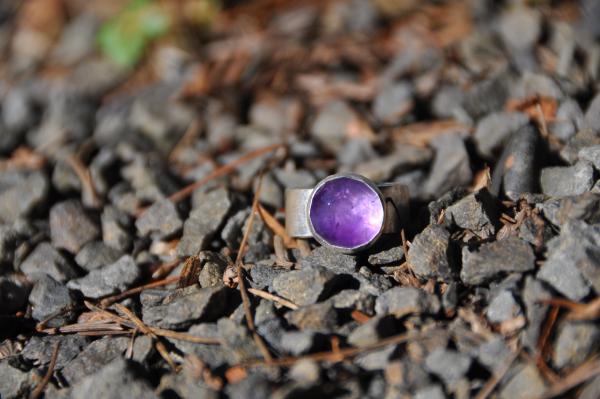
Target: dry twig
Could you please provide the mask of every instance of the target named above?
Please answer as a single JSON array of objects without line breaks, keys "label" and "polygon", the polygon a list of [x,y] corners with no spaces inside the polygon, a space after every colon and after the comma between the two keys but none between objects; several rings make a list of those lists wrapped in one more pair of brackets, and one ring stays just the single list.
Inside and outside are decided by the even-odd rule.
[{"label": "dry twig", "polygon": [[145,284],[141,286],[130,289],[118,294],[105,298],[100,301],[100,306],[105,308],[113,304],[133,295],[140,293],[145,290],[159,287],[175,283],[180,280],[180,276],[173,276],[160,280]]},{"label": "dry twig", "polygon": [[242,298],[246,321],[248,327],[253,337],[263,356],[267,361],[271,361],[272,357],[268,349],[261,336],[256,332],[247,288],[245,283],[244,272],[242,265],[243,254],[253,225],[254,217],[257,212],[259,204],[258,202],[262,184],[263,175],[261,174],[259,178],[258,185],[254,197],[251,212],[246,227],[235,262],[237,277],[239,288]]},{"label": "dry twig", "polygon": [[274,144],[250,152],[232,162],[231,162],[216,169],[211,173],[202,179],[187,186],[173,194],[168,198],[174,202],[178,202],[189,196],[198,188],[215,179],[229,174],[235,171],[240,166],[254,159],[277,150],[285,146],[282,144]]},{"label": "dry twig", "polygon": [[435,333],[444,333],[440,330],[430,330],[428,331],[421,331],[417,333],[405,333],[383,339],[373,344],[359,348],[344,348],[337,351],[319,352],[297,357],[287,357],[274,359],[269,362],[261,359],[249,361],[233,367],[252,367],[271,366],[288,367],[302,360],[310,360],[318,362],[324,361],[333,362],[340,362],[344,360],[358,355],[385,347],[389,345],[394,345],[414,340],[423,339],[431,336]]},{"label": "dry twig", "polygon": [[555,382],[541,397],[541,399],[547,399],[559,396],[567,392],[577,386],[599,375],[600,375],[600,360],[596,359],[586,361],[579,366],[565,377]]},{"label": "dry twig", "polygon": [[43,393],[45,389],[51,378],[55,368],[59,352],[60,342],[57,342],[54,347],[51,357],[47,372],[46,373],[40,383],[36,387],[30,395],[30,399],[36,399],[40,397]]},{"label": "dry twig", "polygon": [[254,295],[262,298],[268,300],[278,303],[290,309],[294,310],[300,308],[296,304],[286,299],[270,293],[265,291],[249,287],[247,290]]},{"label": "dry twig", "polygon": [[177,367],[172,359],[163,343],[159,340],[157,335],[147,326],[130,310],[124,306],[119,304],[115,304],[116,308],[127,316],[136,326],[141,332],[151,337],[155,341],[155,345],[158,352],[174,371],[178,371]]}]

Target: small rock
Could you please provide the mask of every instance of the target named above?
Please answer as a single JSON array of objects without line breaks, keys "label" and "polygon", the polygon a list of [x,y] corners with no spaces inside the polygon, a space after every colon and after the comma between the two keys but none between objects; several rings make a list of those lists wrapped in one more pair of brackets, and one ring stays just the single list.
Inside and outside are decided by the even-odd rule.
[{"label": "small rock", "polygon": [[143,374],[141,367],[132,361],[119,358],[114,360],[92,374],[86,377],[74,384],[71,390],[71,398],[76,399],[126,398],[158,398],[154,392],[153,388]]},{"label": "small rock", "polygon": [[419,389],[415,392],[414,399],[442,399],[446,398],[443,389],[438,385],[432,385]]},{"label": "small rock", "polygon": [[88,216],[85,212],[79,201],[69,200],[54,205],[50,211],[50,232],[52,243],[55,247],[63,249],[75,254],[87,243],[98,237],[100,232],[98,227]]},{"label": "small rock", "polygon": [[294,380],[300,383],[305,384],[313,384],[319,381],[320,375],[320,371],[319,364],[316,362],[308,359],[306,360],[301,360],[294,364],[290,369],[288,375]]},{"label": "small rock", "polygon": [[230,363],[237,363],[252,359],[260,356],[260,351],[246,328],[240,328],[239,324],[228,318],[220,318],[217,323],[219,333],[222,340],[222,345],[229,353]]},{"label": "small rock", "polygon": [[600,194],[591,192],[587,192],[581,195],[550,199],[541,204],[536,205],[542,210],[544,217],[556,226],[560,227],[570,220],[580,220],[592,224],[600,223]]},{"label": "small rock", "polygon": [[436,200],[429,202],[428,206],[429,216],[429,224],[438,224],[440,219],[444,219],[446,218],[441,216],[443,211],[445,215],[445,210],[450,206],[462,198],[469,194],[468,189],[459,187],[451,190],[447,192]]},{"label": "small rock", "polygon": [[401,317],[411,313],[420,314],[434,314],[440,311],[440,304],[438,298],[429,294],[423,290],[412,287],[395,287],[386,291],[377,298],[375,308],[377,315],[386,315],[390,314],[397,317]]},{"label": "small rock", "polygon": [[11,366],[7,359],[0,361],[0,394],[3,399],[15,399],[27,397],[34,384],[34,375],[31,373],[27,373]]},{"label": "small rock", "polygon": [[551,167],[542,169],[540,181],[543,193],[549,196],[558,197],[583,194],[584,192],[589,191],[594,183],[594,171],[591,164],[585,161],[581,161],[570,167]]},{"label": "small rock", "polygon": [[317,183],[316,179],[313,174],[308,171],[299,169],[297,170],[291,170],[279,168],[276,168],[272,171],[275,177],[279,184],[286,188],[309,188],[313,187]]},{"label": "small rock", "polygon": [[597,93],[588,106],[586,110],[583,123],[583,127],[592,129],[595,132],[600,132],[600,95]]},{"label": "small rock", "polygon": [[570,99],[566,99],[565,101],[561,102],[556,113],[555,121],[549,123],[548,129],[551,134],[557,137],[564,142],[566,142],[577,133],[577,132],[583,125],[583,113],[577,101]]},{"label": "small rock", "polygon": [[159,305],[143,308],[143,321],[149,325],[162,328],[173,329],[184,329],[199,321],[212,321],[218,319],[227,306],[228,290],[222,286],[207,288],[198,288],[193,286],[177,295],[171,300],[167,298]]},{"label": "small rock", "polygon": [[[32,317],[39,321],[43,320],[57,312],[64,310],[75,303],[67,287],[51,277],[43,274],[37,281],[34,286],[29,297],[29,301],[32,306]],[[49,322],[48,326],[53,327],[61,325],[70,319],[69,314],[67,313],[60,317],[54,318]]]},{"label": "small rock", "polygon": [[218,286],[223,283],[223,274],[228,264],[227,260],[221,254],[210,252],[202,252],[200,255],[201,262],[203,262],[202,269],[199,275],[199,282],[201,287],[205,288]]},{"label": "small rock", "polygon": [[588,358],[589,354],[594,352],[597,349],[600,336],[600,331],[594,323],[588,322],[567,322],[561,327],[555,342],[553,354],[553,363],[559,369],[569,366],[570,367],[576,366]]},{"label": "small rock", "polygon": [[598,270],[598,261],[600,254],[598,247],[600,243],[600,228],[588,225],[582,221],[573,220],[564,224],[561,230],[561,234],[550,243],[546,261],[538,273],[538,278],[546,282],[559,292],[574,301],[579,301],[589,294],[591,285],[596,289],[600,289],[600,274]]},{"label": "small rock", "polygon": [[285,316],[289,323],[295,326],[302,331],[312,331],[327,334],[334,332],[338,324],[338,313],[331,303],[330,301],[303,306],[299,309],[288,312]]},{"label": "small rock", "polygon": [[106,206],[103,211],[101,216],[102,232],[102,240],[106,245],[126,253],[130,249],[132,240],[129,231],[131,224],[131,220],[127,214],[112,206]]},{"label": "small rock", "polygon": [[67,382],[72,385],[83,379],[85,377],[92,374],[113,360],[122,356],[130,341],[128,337],[115,337],[107,336],[92,342],[88,345],[72,360],[65,365],[62,370],[62,375]]},{"label": "small rock", "polygon": [[161,377],[160,382],[155,392],[160,398],[165,398],[171,396],[178,398],[190,398],[213,399],[217,399],[220,397],[218,392],[210,388],[203,380],[199,380],[189,373],[176,373],[165,374]]},{"label": "small rock", "polygon": [[309,331],[289,331],[282,334],[281,340],[281,344],[285,351],[290,354],[296,356],[304,354],[312,351],[315,346],[316,338],[316,333]]},{"label": "small rock", "polygon": [[536,350],[539,340],[540,333],[547,316],[549,306],[540,301],[551,299],[553,296],[543,283],[531,276],[526,276],[522,295],[523,303],[525,307],[527,322],[525,329],[522,334],[523,345],[531,350]]},{"label": "small rock", "polygon": [[300,306],[309,305],[323,299],[330,292],[335,275],[330,271],[322,267],[311,267],[313,268],[292,271],[278,275],[272,282],[272,289],[279,295],[287,299]]},{"label": "small rock", "polygon": [[[169,339],[177,348],[185,354],[194,354],[202,359],[210,368],[218,368],[222,367],[228,363],[228,352],[220,345],[199,345],[192,342],[172,339]],[[221,339],[221,335],[216,324],[217,323],[208,323],[204,322],[204,323],[194,325],[186,332],[193,336]]]},{"label": "small rock", "polygon": [[251,268],[250,273],[251,281],[252,285],[259,288],[263,288],[271,285],[276,277],[289,271],[288,269],[282,268],[275,265],[274,261],[270,260],[263,261],[259,261]]},{"label": "small rock", "polygon": [[546,385],[537,368],[534,364],[530,364],[523,367],[520,367],[516,373],[500,390],[500,399],[523,399],[539,397],[543,394],[546,389]]},{"label": "small rock", "polygon": [[571,164],[577,162],[579,151],[584,148],[593,146],[600,145],[600,136],[593,129],[587,128],[583,128],[569,139],[560,152],[560,156],[566,161]]},{"label": "small rock", "polygon": [[[283,207],[283,192],[281,187],[275,179],[271,173],[263,174],[261,186],[261,190],[259,195],[259,199],[261,203],[266,205],[275,209],[279,209]],[[258,187],[258,178],[254,180],[254,190],[256,191]]]},{"label": "small rock", "polygon": [[348,343],[356,347],[365,347],[374,344],[383,338],[393,335],[396,331],[392,317],[383,317],[373,317],[364,324],[361,325],[354,329],[348,337]]},{"label": "small rock", "polygon": [[272,395],[273,391],[272,385],[264,374],[254,373],[234,384],[228,384],[226,388],[227,397],[234,399],[257,399],[270,397]]},{"label": "small rock", "polygon": [[151,235],[159,239],[170,237],[179,231],[183,224],[176,209],[176,205],[171,201],[167,199],[163,199],[154,203],[150,208],[146,209],[140,217],[136,220],[135,224],[140,236],[146,236]]},{"label": "small rock", "polygon": [[370,315],[374,314],[375,298],[374,296],[368,293],[360,291],[361,290],[346,289],[331,297],[330,300],[335,308],[342,309],[355,309]]},{"label": "small rock", "polygon": [[513,133],[529,123],[529,117],[523,113],[515,112],[494,112],[480,119],[477,125],[474,136],[479,152],[486,157],[490,157],[499,149],[507,143]]},{"label": "small rock", "polygon": [[[35,111],[33,105],[31,96],[27,89],[22,87],[14,87],[7,91],[6,95],[3,100],[2,107],[0,114],[1,119],[6,129],[10,131],[19,133],[24,131],[31,126],[33,120],[35,122]],[[12,149],[16,145],[20,134],[12,135],[15,139],[10,140],[10,143],[0,140],[0,143],[9,144],[7,145],[0,144],[0,148],[4,150]],[[11,134],[6,132],[2,134],[11,138]]]},{"label": "small rock", "polygon": [[0,221],[8,223],[13,223],[20,217],[27,216],[44,203],[48,194],[49,184],[47,177],[41,172],[36,171],[22,175],[11,184],[0,184]]},{"label": "small rock", "polygon": [[356,130],[362,122],[354,111],[344,101],[334,101],[327,104],[319,110],[310,130],[312,136],[323,146],[333,153],[338,153],[342,148],[348,134],[348,130],[352,125]]},{"label": "small rock", "polygon": [[478,285],[492,280],[502,274],[514,272],[522,273],[534,269],[535,265],[535,256],[533,250],[529,244],[516,237],[508,237],[505,239],[481,245],[478,250],[471,251],[465,246],[462,253],[463,265],[460,275],[463,282],[470,285]]},{"label": "small rock", "polygon": [[23,348],[21,355],[25,359],[33,363],[38,367],[47,365],[50,363],[53,351],[56,344],[60,344],[61,351],[59,350],[55,367],[57,371],[61,369],[80,353],[85,346],[89,344],[89,338],[83,336],[72,334],[74,335],[54,336],[44,336],[42,337],[32,336]]},{"label": "small rock", "polygon": [[251,124],[267,130],[274,135],[280,135],[295,131],[298,127],[299,118],[302,112],[301,103],[295,98],[290,97],[278,99],[277,97],[265,96],[253,102],[249,112],[249,116]]},{"label": "small rock", "polygon": [[512,294],[509,290],[503,290],[491,300],[486,311],[487,318],[492,323],[500,323],[514,318],[522,314],[522,310]]},{"label": "small rock", "polygon": [[50,276],[55,280],[61,282],[65,282],[73,278],[77,277],[78,273],[75,269],[63,255],[52,247],[49,243],[44,242],[37,245],[33,251],[23,262],[20,266],[21,271],[31,279],[36,279],[41,274],[46,274]]},{"label": "small rock", "polygon": [[431,160],[433,152],[429,149],[410,145],[403,145],[394,149],[389,155],[372,157],[372,159],[356,164],[353,168],[354,172],[364,176],[374,181],[387,181],[399,174],[410,170],[414,168],[425,164]]},{"label": "small rock", "polygon": [[510,82],[513,77],[509,71],[501,71],[493,76],[477,83],[466,93],[463,104],[465,109],[472,118],[477,118],[503,108],[504,105],[510,94],[509,89]]},{"label": "small rock", "polygon": [[412,110],[414,105],[412,85],[406,82],[401,82],[396,84],[383,87],[376,96],[373,103],[373,112],[375,116],[382,124],[393,125],[400,123],[405,116]]},{"label": "small rock", "polygon": [[581,160],[586,161],[593,164],[593,165],[596,170],[600,170],[600,145],[592,145],[594,146],[584,147],[578,152],[578,158]]},{"label": "small rock", "polygon": [[402,246],[397,245],[386,249],[382,249],[375,253],[371,253],[368,258],[368,263],[373,266],[383,266],[388,265],[395,264],[399,265],[404,257],[404,251]]},{"label": "small rock", "polygon": [[586,384],[580,392],[579,399],[595,399],[600,397],[600,377],[596,377]]},{"label": "small rock", "polygon": [[90,298],[98,298],[123,291],[130,287],[133,283],[141,277],[141,272],[131,256],[125,255],[114,263],[93,270],[83,277],[69,281],[67,286],[72,289],[81,291],[84,296]]},{"label": "small rock", "polygon": [[[523,69],[530,69],[523,72],[520,76],[517,82],[513,84],[511,93],[513,97],[524,99],[536,95],[545,97],[549,97],[553,99],[560,100],[564,97],[564,91],[555,79],[554,79],[547,74],[530,71],[535,67],[534,60],[529,53],[516,54],[530,63],[527,65],[522,65],[525,63],[520,63],[519,67]],[[522,60],[515,60],[518,62]]]},{"label": "small rock", "polygon": [[463,141],[461,137],[455,134],[445,134],[435,139],[432,143],[436,151],[435,158],[428,177],[423,188],[423,194],[433,197],[440,196],[449,190],[455,187],[469,184],[472,179],[472,172],[470,166],[470,160]]},{"label": "small rock", "polygon": [[418,198],[422,198],[423,196],[421,192],[423,185],[427,175],[425,171],[418,169],[412,171],[400,174],[396,177],[395,177],[393,181],[400,184],[406,186],[411,197]]},{"label": "small rock", "polygon": [[493,195],[499,195],[501,188],[507,197],[515,201],[524,193],[536,192],[538,175],[536,168],[539,136],[537,129],[533,126],[528,124],[520,128],[513,134],[502,153],[492,176],[492,186],[491,191]]},{"label": "small rock", "polygon": [[447,287],[442,296],[442,305],[445,311],[447,312],[456,310],[458,303],[459,298],[458,297],[458,288],[459,286],[457,282],[451,282]]},{"label": "small rock", "polygon": [[[465,92],[460,88],[453,85],[444,85],[436,91],[435,96],[431,101],[432,112],[437,118],[441,119],[454,118],[460,120],[464,120],[464,118],[460,118],[466,113],[462,107],[462,104],[464,100]],[[465,119],[469,119],[468,115]]]},{"label": "small rock", "polygon": [[[367,138],[361,137],[356,137],[346,141],[341,149],[337,151],[336,158],[339,164],[343,168],[348,168],[352,169],[357,168],[362,164],[367,164],[369,167],[373,165],[369,162],[377,157],[377,153],[373,147],[372,143]],[[370,170],[367,166],[366,170],[359,172],[362,173],[369,173]],[[385,165],[384,168],[379,168],[380,171],[385,169]],[[375,170],[377,170],[377,165],[374,166]],[[389,166],[389,162],[385,164]]]},{"label": "small rock", "polygon": [[183,235],[178,245],[178,253],[182,256],[191,256],[206,248],[221,226],[232,205],[227,189],[223,188],[218,188],[207,192],[199,192],[193,196],[193,209],[183,227]]},{"label": "small rock", "polygon": [[363,369],[370,371],[377,371],[384,370],[386,366],[390,360],[398,350],[398,346],[391,345],[381,349],[365,353],[356,357],[354,363]]},{"label": "small rock", "polygon": [[82,13],[77,16],[63,29],[59,39],[51,54],[53,61],[65,66],[71,66],[78,62],[91,53],[94,45],[98,28],[100,24],[98,17],[91,13]]},{"label": "small rock", "polygon": [[84,246],[77,254],[75,258],[76,263],[85,270],[90,271],[115,262],[122,256],[122,252],[119,250],[109,246],[100,241],[93,241],[84,245]]},{"label": "small rock", "polygon": [[525,51],[529,50],[536,44],[542,33],[542,17],[538,10],[527,7],[511,7],[501,16],[499,30],[501,37],[507,47],[514,51]]},{"label": "small rock", "polygon": [[491,371],[499,370],[504,367],[511,357],[511,352],[504,340],[500,337],[494,337],[491,339],[483,343],[478,347],[477,354],[477,358],[480,363]]},{"label": "small rock", "polygon": [[425,366],[428,370],[442,379],[447,386],[452,386],[467,373],[471,365],[472,359],[468,355],[449,349],[438,347],[431,352],[425,359]]},{"label": "small rock", "polygon": [[[394,285],[391,281],[389,276],[385,274],[374,273],[372,270],[365,266],[362,266],[356,274],[355,272],[352,276],[359,284],[359,289],[360,291],[370,295],[377,296],[389,289]],[[341,283],[346,287],[354,288],[355,281],[351,279],[344,279],[344,276],[341,276]]]},{"label": "small rock", "polygon": [[496,220],[497,206],[495,200],[486,189],[482,189],[461,199],[456,203],[446,209],[446,219],[462,229],[466,229],[476,234],[482,239],[486,239],[495,234],[496,230],[494,221]]},{"label": "small rock", "polygon": [[350,274],[356,271],[357,267],[357,260],[355,256],[340,253],[330,248],[324,247],[318,247],[312,251],[309,255],[300,259],[300,264],[301,268],[322,267],[330,270],[337,274],[344,273]]},{"label": "small rock", "polygon": [[450,234],[443,226],[435,224],[431,224],[415,237],[408,252],[408,261],[411,266],[414,273],[420,278],[424,279],[435,278],[442,281],[447,281],[452,280],[454,273],[450,262],[452,258],[449,256],[450,248]]}]

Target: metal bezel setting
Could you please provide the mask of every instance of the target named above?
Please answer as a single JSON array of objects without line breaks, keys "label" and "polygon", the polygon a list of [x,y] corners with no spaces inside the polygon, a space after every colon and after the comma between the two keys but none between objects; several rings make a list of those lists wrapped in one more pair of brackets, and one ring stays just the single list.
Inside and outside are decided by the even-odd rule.
[{"label": "metal bezel setting", "polygon": [[[306,214],[308,225],[313,236],[321,245],[335,249],[341,252],[351,254],[359,252],[370,247],[380,238],[383,233],[386,220],[388,216],[384,198],[379,188],[370,180],[360,175],[352,173],[339,173],[327,177],[321,180],[313,189],[308,199],[306,207]],[[376,193],[380,201],[380,204],[383,210],[383,216],[380,228],[377,234],[368,242],[359,246],[349,248],[335,245],[328,242],[316,232],[311,219],[311,209],[314,196],[322,186],[329,182],[341,178],[347,178],[359,181],[369,187],[372,191]]]}]

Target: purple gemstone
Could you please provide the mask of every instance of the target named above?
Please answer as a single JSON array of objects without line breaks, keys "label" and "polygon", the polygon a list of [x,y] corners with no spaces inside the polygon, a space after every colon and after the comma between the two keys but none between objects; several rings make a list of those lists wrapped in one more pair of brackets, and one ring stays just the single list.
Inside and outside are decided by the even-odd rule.
[{"label": "purple gemstone", "polygon": [[328,181],[321,185],[314,194],[310,208],[310,219],[315,233],[328,243],[332,245],[349,249],[365,245],[375,238],[382,229],[384,218],[384,210],[379,195],[367,184],[361,181],[347,177],[340,177]]}]

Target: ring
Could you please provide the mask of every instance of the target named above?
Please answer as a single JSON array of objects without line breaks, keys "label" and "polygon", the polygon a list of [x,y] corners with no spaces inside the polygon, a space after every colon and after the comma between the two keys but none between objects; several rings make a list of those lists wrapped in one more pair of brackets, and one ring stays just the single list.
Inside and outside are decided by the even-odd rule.
[{"label": "ring", "polygon": [[313,237],[324,246],[330,247],[345,253],[355,253],[371,247],[383,234],[397,233],[400,229],[400,220],[407,214],[409,194],[407,186],[397,183],[376,184],[366,177],[350,173],[342,173],[329,176],[322,180],[312,189],[288,188],[285,193],[285,209],[286,231],[290,237],[307,238]]}]

